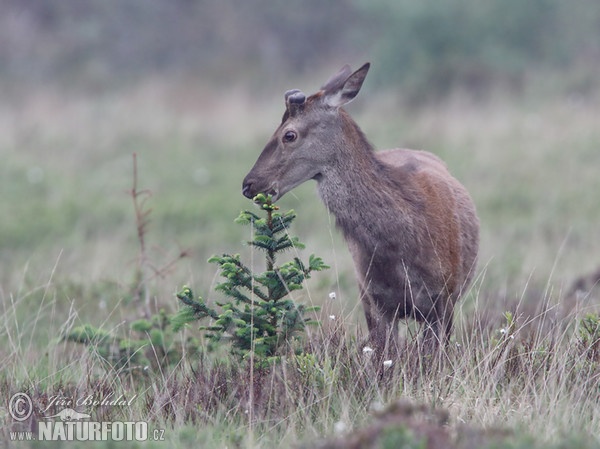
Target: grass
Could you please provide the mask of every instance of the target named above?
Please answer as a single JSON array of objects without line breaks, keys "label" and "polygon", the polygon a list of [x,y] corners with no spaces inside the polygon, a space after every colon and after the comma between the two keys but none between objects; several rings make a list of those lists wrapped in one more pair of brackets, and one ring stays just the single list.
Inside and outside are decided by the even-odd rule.
[{"label": "grass", "polygon": [[[8,313],[3,318],[9,341],[25,343],[11,346],[2,381],[7,393],[26,390],[43,409],[55,394],[74,399],[91,395],[97,399],[124,394],[131,406],[85,408],[99,420],[148,420],[152,428],[166,429],[167,444],[186,448],[199,444],[208,447],[288,447],[299,443],[307,444],[339,429],[365,428],[405,429],[416,438],[432,438],[438,432],[448,432],[445,441],[458,447],[469,447],[473,439],[498,447],[546,447],[574,441],[586,441],[584,447],[594,447],[600,426],[597,399],[600,366],[599,335],[592,332],[584,333],[575,311],[559,317],[555,307],[542,308],[535,318],[486,319],[487,312],[478,308],[462,318],[447,358],[437,369],[429,370],[425,361],[416,356],[416,343],[408,338],[401,357],[379,377],[370,355],[363,351],[363,335],[349,329],[351,322],[343,317],[328,321],[307,340],[304,354],[289,357],[281,364],[250,376],[246,368],[222,356],[202,353],[194,358],[182,357],[180,364],[167,368],[157,367],[118,373],[92,350],[88,351],[53,340],[42,348],[47,352],[42,357],[32,358],[36,351],[26,337],[34,325],[60,328],[71,327],[70,320],[42,323],[42,318],[33,317],[29,327],[15,333]],[[444,417],[439,425],[423,428],[420,413],[434,414],[441,409]],[[52,319],[52,314],[42,310],[41,316]],[[322,447],[337,447],[333,440]],[[48,308],[53,308],[56,299],[51,299]],[[54,414],[62,408],[49,408]],[[373,422],[372,413],[379,415]]]},{"label": "grass", "polygon": [[0,381],[2,436],[15,427],[7,413],[7,399],[15,392],[28,391],[38,404],[47,404],[51,396],[123,395],[134,400],[129,407],[97,407],[92,411],[98,420],[148,420],[150,428],[165,428],[166,443],[146,443],[150,447],[348,447],[352,439],[380,438],[372,447],[392,447],[400,441],[417,448],[422,438],[438,438],[450,447],[599,447],[600,417],[597,408],[600,358],[596,341],[584,327],[584,316],[598,311],[598,290],[567,299],[565,294],[574,279],[598,268],[600,206],[594,193],[600,191],[597,114],[593,99],[552,97],[494,98],[476,105],[459,97],[415,111],[404,110],[388,97],[359,99],[352,112],[377,147],[403,146],[428,149],[440,155],[473,195],[482,221],[480,267],[476,283],[458,307],[456,332],[446,360],[437,370],[423,370],[424,361],[415,356],[414,325],[403,326],[404,353],[379,379],[364,348],[364,328],[348,252],[309,184],[282,199],[280,206],[298,211],[294,232],[307,244],[306,254],[318,253],[333,269],[315,276],[296,299],[321,305],[323,327],[312,331],[303,356],[291,356],[282,364],[253,376],[222,354],[201,353],[193,357],[182,352],[181,363],[170,367],[153,366],[119,373],[95,352],[61,340],[64,332],[86,322],[126,337],[129,323],[146,314],[146,305],[135,296],[138,243],[131,199],[132,152],[138,153],[138,187],[153,192],[146,205],[152,209],[147,236],[148,263],[160,268],[186,249],[191,255],[147,281],[152,311],[176,309],[175,291],[185,284],[212,300],[215,268],[205,262],[213,253],[251,251],[239,245],[249,237],[232,220],[248,203],[240,193],[241,180],[277,123],[282,107],[275,96],[261,104],[239,89],[216,93],[207,88],[194,91],[152,80],[130,92],[85,95],[41,90],[1,104],[0,183],[4,201],[0,202],[0,304]]}]

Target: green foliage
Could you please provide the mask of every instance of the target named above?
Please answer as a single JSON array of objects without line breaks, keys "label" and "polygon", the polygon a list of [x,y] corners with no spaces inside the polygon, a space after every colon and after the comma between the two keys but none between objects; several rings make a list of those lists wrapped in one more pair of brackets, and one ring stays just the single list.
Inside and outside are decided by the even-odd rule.
[{"label": "green foliage", "polygon": [[381,435],[379,444],[382,449],[395,449],[399,448],[408,449],[425,449],[428,447],[426,438],[415,436],[413,432],[407,427],[399,425],[397,426],[384,429]]},{"label": "green foliage", "polygon": [[516,329],[516,320],[512,312],[506,310],[503,314],[504,322],[500,329],[498,329],[496,333],[490,335],[490,341],[491,347],[495,348],[500,353],[514,340],[514,336]]},{"label": "green foliage", "polygon": [[[491,0],[484,2],[473,0],[424,1],[402,0],[358,0],[357,5],[362,12],[372,18],[379,27],[386,30],[386,38],[374,43],[373,50],[376,59],[387,66],[374,75],[383,83],[403,86],[412,100],[445,94],[457,86],[480,93],[499,80],[515,86],[524,81],[524,73],[535,66],[556,67],[565,62],[577,58],[571,39],[581,39],[568,30],[565,21],[573,20],[578,14],[577,8],[566,8],[557,0]],[[564,27],[565,34],[559,35],[556,31],[558,27]],[[589,12],[597,13],[595,6]]]},{"label": "green foliage", "polygon": [[110,334],[104,330],[100,329],[94,327],[89,324],[84,324],[84,325],[73,328],[67,337],[67,340],[72,341],[79,343],[86,344],[103,344],[110,338]]},{"label": "green foliage", "polygon": [[600,315],[594,313],[590,313],[580,320],[579,334],[581,345],[586,352],[588,359],[594,362],[600,362]]},{"label": "green foliage", "polygon": [[216,307],[209,305],[201,298],[195,299],[190,288],[184,287],[177,296],[185,306],[171,320],[174,330],[178,330],[190,322],[211,318],[211,324],[201,327],[213,348],[225,341],[231,343],[231,352],[244,360],[253,354],[257,366],[265,366],[275,361],[292,341],[313,321],[307,316],[318,308],[297,305],[289,295],[293,291],[302,289],[304,281],[309,278],[312,272],[328,268],[321,259],[311,254],[307,265],[297,257],[280,265],[275,264],[279,255],[287,250],[304,248],[298,238],[290,235],[288,230],[296,216],[294,212],[279,213],[277,206],[273,205],[270,196],[259,194],[254,200],[266,214],[264,218],[250,211],[243,211],[235,221],[244,225],[253,225],[253,239],[247,244],[265,252],[266,270],[257,274],[242,262],[239,254],[226,254],[210,257],[209,262],[218,264],[224,281],[215,286],[230,302],[216,303]]},{"label": "green foliage", "polygon": [[131,323],[131,329],[138,332],[147,332],[151,330],[152,328],[152,323],[149,321],[145,319],[141,319]]},{"label": "green foliage", "polygon": [[291,366],[299,373],[302,380],[302,385],[306,388],[316,392],[326,391],[335,383],[340,379],[339,369],[334,364],[330,358],[326,358],[321,361],[314,353],[303,353],[295,355],[291,362]]},{"label": "green foliage", "polygon": [[195,354],[199,349],[198,342],[190,338],[184,343],[178,340],[170,325],[170,317],[162,310],[149,320],[145,319],[140,319],[130,323],[128,337],[118,336],[88,324],[76,327],[63,336],[64,340],[83,344],[89,347],[90,351],[96,354],[109,363],[111,369],[115,369],[119,372],[147,371],[149,368],[160,369],[180,362],[183,348],[189,354]]},{"label": "green foliage", "polygon": [[592,345],[597,344],[600,340],[600,316],[597,314],[587,314],[580,322],[581,327],[580,327],[579,331],[581,339],[586,345]]}]

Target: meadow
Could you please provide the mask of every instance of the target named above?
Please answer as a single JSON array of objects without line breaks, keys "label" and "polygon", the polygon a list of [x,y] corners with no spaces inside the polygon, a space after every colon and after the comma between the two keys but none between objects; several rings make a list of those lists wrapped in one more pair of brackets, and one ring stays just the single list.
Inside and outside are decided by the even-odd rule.
[{"label": "meadow", "polygon": [[[402,327],[404,355],[379,377],[363,349],[366,333],[348,251],[309,182],[281,200],[279,206],[299,213],[293,230],[308,246],[300,254],[319,254],[332,269],[317,274],[294,296],[297,302],[320,305],[322,326],[310,330],[305,351],[254,377],[222,353],[182,354],[179,362],[168,366],[157,364],[132,371],[117,370],[91,348],[63,340],[72,328],[88,323],[117,335],[127,335],[129,322],[162,309],[172,314],[179,306],[174,295],[184,284],[213,301],[217,269],[206,261],[213,254],[232,252],[251,258],[248,229],[232,222],[240,210],[254,206],[241,195],[241,182],[280,119],[285,85],[252,94],[243,86],[223,88],[181,79],[178,83],[150,79],[126,89],[91,92],[49,88],[9,92],[0,107],[0,192],[0,357],[1,435],[8,447],[43,447],[41,443],[8,442],[10,430],[28,430],[9,417],[7,401],[15,392],[28,392],[39,409],[53,397],[124,396],[132,400],[128,407],[99,406],[90,411],[97,420],[147,421],[151,428],[164,429],[164,442],[146,442],[143,447],[409,447],[428,447],[423,437],[439,443],[437,447],[600,447],[600,321],[597,317],[599,295],[593,278],[576,294],[570,291],[574,281],[599,269],[600,117],[596,90],[556,89],[549,79],[522,94],[494,92],[479,101],[459,93],[439,102],[408,108],[396,92],[366,91],[348,108],[376,148],[405,147],[430,150],[441,157],[472,194],[481,220],[481,250],[475,283],[456,309],[456,330],[445,362],[436,370],[423,370],[412,323]],[[137,185],[150,212],[141,252],[132,196],[134,152],[137,160]],[[177,337],[182,341],[197,334],[190,328]]]}]

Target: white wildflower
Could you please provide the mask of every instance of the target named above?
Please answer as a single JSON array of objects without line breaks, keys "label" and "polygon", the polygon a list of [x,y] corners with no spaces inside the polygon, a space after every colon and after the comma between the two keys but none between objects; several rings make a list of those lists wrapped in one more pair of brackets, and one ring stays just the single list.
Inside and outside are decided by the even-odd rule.
[{"label": "white wildflower", "polygon": [[334,315],[329,315],[329,319],[333,321],[334,319],[335,321],[336,316]]},{"label": "white wildflower", "polygon": [[383,364],[384,368],[388,368],[392,366],[393,362],[392,360],[387,360],[383,362]]},{"label": "white wildflower", "polygon": [[373,348],[366,346],[364,346],[362,352],[363,350],[363,354],[365,354],[369,355],[374,352]]},{"label": "white wildflower", "polygon": [[336,298],[336,293],[337,292],[334,291],[330,292],[328,296],[330,300],[335,300]]},{"label": "white wildflower", "polygon": [[348,429],[348,427],[346,423],[342,421],[337,421],[334,425],[334,432],[339,435],[345,433]]},{"label": "white wildflower", "polygon": [[384,410],[384,405],[382,402],[378,401],[375,401],[371,403],[370,407],[370,411],[376,412],[380,412]]}]

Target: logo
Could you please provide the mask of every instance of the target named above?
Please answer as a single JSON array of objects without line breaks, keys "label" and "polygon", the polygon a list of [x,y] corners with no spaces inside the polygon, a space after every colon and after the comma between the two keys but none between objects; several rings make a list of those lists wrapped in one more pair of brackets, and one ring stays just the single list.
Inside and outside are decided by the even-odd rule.
[{"label": "logo", "polygon": [[48,419],[57,417],[61,419],[61,421],[79,421],[87,418],[91,418],[91,415],[84,413],[80,413],[70,408],[67,408],[54,415],[44,417]]},{"label": "logo", "polygon": [[33,411],[33,405],[31,399],[27,394],[23,393],[16,393],[10,398],[8,406],[9,406],[9,412],[14,420],[19,422],[27,420],[31,415]]},{"label": "logo", "polygon": [[[76,410],[72,405],[80,409],[84,406],[106,405],[119,406],[130,405],[134,398],[126,402],[121,394],[117,399],[109,400],[105,398],[101,400],[97,400],[90,396],[78,400],[74,400],[60,396],[54,396],[50,398],[50,404],[40,413],[46,413],[52,405],[64,407],[56,414],[43,416],[44,420],[39,420],[37,432],[23,431],[10,432],[10,438],[14,441],[32,440],[47,441],[143,441],[151,440],[164,442],[164,429],[156,429],[149,432],[147,421],[94,421],[91,414]],[[8,410],[11,417],[18,422],[22,422],[28,419],[33,413],[33,403],[31,397],[25,393],[15,393],[8,402]]]}]

